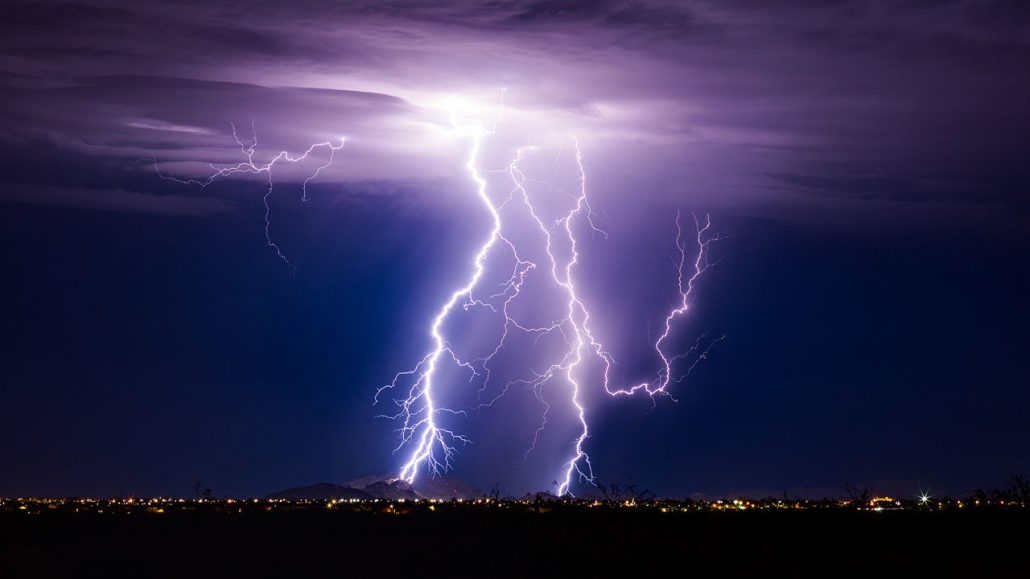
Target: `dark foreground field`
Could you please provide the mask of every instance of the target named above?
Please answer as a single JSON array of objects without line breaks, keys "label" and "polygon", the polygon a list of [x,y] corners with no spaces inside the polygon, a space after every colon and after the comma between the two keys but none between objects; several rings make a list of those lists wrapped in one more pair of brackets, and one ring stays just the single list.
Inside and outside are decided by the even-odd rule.
[{"label": "dark foreground field", "polygon": [[666,513],[636,510],[560,509],[542,512],[471,507],[414,511],[407,514],[324,510],[260,512],[83,513],[45,512],[35,515],[14,512],[0,513],[0,577],[369,577],[614,576],[819,576],[903,576],[1026,577],[1030,570],[1030,515],[1024,510],[973,510],[934,512],[779,511]]}]

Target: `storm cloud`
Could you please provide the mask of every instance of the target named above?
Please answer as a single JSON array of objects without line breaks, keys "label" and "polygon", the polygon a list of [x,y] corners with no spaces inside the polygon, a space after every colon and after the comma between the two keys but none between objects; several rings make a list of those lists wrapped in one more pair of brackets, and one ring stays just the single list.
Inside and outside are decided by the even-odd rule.
[{"label": "storm cloud", "polygon": [[[1030,56],[1030,9],[1018,2],[826,3],[815,9],[795,2],[478,2],[425,6],[377,2],[218,3],[46,2],[4,5],[0,57],[2,147],[58,147],[146,171],[136,160],[152,156],[187,174],[203,171],[207,163],[237,161],[228,123],[257,125],[263,148],[294,149],[343,134],[349,138],[348,160],[323,174],[324,182],[447,178],[457,150],[438,146],[431,135],[444,121],[432,105],[446,95],[463,94],[488,107],[498,103],[501,89],[512,125],[529,118],[582,136],[592,163],[622,165],[620,184],[637,182],[657,203],[687,197],[690,201],[748,208],[805,208],[806,216],[866,202],[883,212],[885,203],[974,204],[1025,208],[1028,176],[1023,160],[1030,131],[1030,80],[1021,70]],[[11,182],[34,182],[40,179],[8,165],[3,172]]]}]

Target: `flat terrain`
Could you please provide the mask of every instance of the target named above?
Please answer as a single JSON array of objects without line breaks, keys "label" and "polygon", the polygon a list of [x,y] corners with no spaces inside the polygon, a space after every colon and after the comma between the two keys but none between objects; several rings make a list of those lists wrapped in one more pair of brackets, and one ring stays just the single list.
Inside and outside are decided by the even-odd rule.
[{"label": "flat terrain", "polygon": [[1030,569],[1030,512],[1026,509],[969,509],[934,512],[825,510],[782,510],[743,512],[662,512],[658,509],[598,508],[563,506],[505,508],[473,505],[439,505],[434,508],[407,506],[367,509],[306,508],[234,512],[205,510],[164,512],[0,512],[0,576],[5,577],[410,577],[675,576],[707,577],[776,576],[845,577],[856,576],[919,576],[1020,577]]}]

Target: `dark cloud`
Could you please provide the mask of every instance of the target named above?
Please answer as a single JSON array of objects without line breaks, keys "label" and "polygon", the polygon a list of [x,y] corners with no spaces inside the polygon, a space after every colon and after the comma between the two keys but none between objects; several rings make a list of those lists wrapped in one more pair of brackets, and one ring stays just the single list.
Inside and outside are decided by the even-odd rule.
[{"label": "dark cloud", "polygon": [[1030,208],[1030,198],[1009,195],[1008,183],[1001,183],[982,178],[962,178],[959,174],[948,178],[902,174],[854,175],[826,174],[828,173],[788,174],[768,173],[768,177],[800,187],[805,191],[817,195],[864,200],[872,200],[902,203],[942,203],[1004,205],[1019,209]]},{"label": "dark cloud", "polygon": [[608,3],[602,2],[595,2],[588,0],[541,0],[529,4],[519,9],[517,13],[512,16],[510,20],[528,22],[541,21],[551,23],[569,20],[584,20],[597,18],[602,12],[608,9]]},{"label": "dark cloud", "polygon": [[[507,86],[509,107],[548,126],[581,133],[598,163],[625,160],[627,168],[648,165],[654,181],[703,183],[708,196],[751,202],[769,175],[792,175],[776,181],[802,196],[828,190],[856,199],[901,197],[948,201],[963,195],[1021,206],[1028,179],[1021,162],[1030,132],[1030,78],[1021,71],[1030,57],[1030,9],[1022,2],[762,2],[694,2],[554,0],[424,4],[408,2],[251,2],[146,4],[112,0],[96,3],[48,2],[5,5],[0,70],[3,128],[8,135],[39,135],[84,153],[125,158],[170,151],[180,160],[224,160],[235,154],[226,126],[254,119],[269,146],[295,148],[337,133],[353,137],[363,178],[386,179],[399,153],[410,154],[440,120],[426,110],[440,96],[460,91],[490,101]],[[849,175],[944,175],[912,186],[865,177],[861,187],[831,183],[844,163]],[[444,161],[427,157],[404,165],[423,175]],[[678,195],[676,187],[656,187],[656,197]],[[431,157],[439,151],[426,145],[420,149]],[[789,195],[762,201],[788,203]]]},{"label": "dark cloud", "polygon": [[650,3],[637,0],[623,1],[617,0],[601,1],[579,0],[540,0],[518,8],[508,21],[514,23],[531,23],[555,26],[571,22],[582,22],[617,28],[632,29],[637,32],[641,30],[689,32],[698,22],[686,3]]}]

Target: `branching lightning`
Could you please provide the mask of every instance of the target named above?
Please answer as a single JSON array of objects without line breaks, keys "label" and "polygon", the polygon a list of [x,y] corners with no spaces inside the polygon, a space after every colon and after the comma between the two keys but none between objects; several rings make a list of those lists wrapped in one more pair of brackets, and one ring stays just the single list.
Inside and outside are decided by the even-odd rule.
[{"label": "branching lightning", "polygon": [[230,123],[233,136],[246,160],[235,164],[219,168],[213,164],[210,165],[213,172],[203,179],[183,179],[162,172],[156,159],[153,159],[155,172],[163,179],[186,185],[194,185],[203,190],[220,178],[238,174],[265,174],[267,178],[267,187],[263,196],[264,212],[264,230],[267,246],[273,249],[278,257],[296,273],[296,268],[273,239],[271,235],[271,211],[270,200],[274,187],[272,170],[275,165],[282,162],[297,163],[305,160],[317,151],[324,149],[328,151],[328,159],[304,179],[301,185],[302,194],[301,200],[305,202],[309,200],[307,190],[308,185],[318,177],[321,171],[327,168],[334,162],[336,152],[344,146],[345,138],[341,137],[338,144],[328,141],[312,144],[301,155],[292,155],[287,151],[283,150],[264,163],[255,162],[255,158],[258,139],[256,130],[252,121],[251,126],[251,138],[245,141],[240,138],[235,124]]},{"label": "branching lightning", "polygon": [[[500,212],[488,194],[486,181],[479,173],[477,162],[481,145],[488,131],[481,127],[465,127],[473,140],[466,166],[476,186],[476,191],[492,218],[492,229],[473,260],[473,271],[465,284],[454,291],[439,310],[430,327],[430,333],[434,347],[414,369],[398,373],[390,383],[380,388],[376,394],[376,403],[384,390],[396,388],[402,379],[413,378],[405,398],[395,401],[400,411],[388,418],[402,421],[399,450],[410,443],[415,444],[398,477],[410,483],[414,482],[420,466],[426,464],[431,473],[436,474],[449,469],[456,443],[469,444],[467,438],[441,426],[438,419],[439,413],[464,413],[441,407],[434,402],[434,381],[441,358],[447,355],[456,363],[476,375],[477,371],[470,363],[462,361],[453,351],[442,332],[442,325],[460,301],[465,308],[483,303],[474,299],[473,291],[485,272],[485,261],[491,249],[502,239]],[[514,244],[506,243],[514,249]]]},{"label": "branching lightning", "polygon": [[[529,180],[522,169],[523,156],[534,147],[519,148],[506,170],[514,187],[503,203],[494,204],[477,164],[481,141],[493,132],[480,129],[473,131],[473,144],[465,167],[492,219],[492,229],[473,260],[472,273],[465,284],[453,292],[434,318],[429,332],[435,347],[412,369],[398,373],[391,382],[377,391],[376,401],[384,391],[406,386],[403,397],[395,401],[400,411],[386,417],[401,421],[399,450],[412,446],[398,477],[412,483],[422,467],[435,476],[449,469],[458,444],[470,444],[468,438],[440,425],[439,417],[444,414],[467,415],[466,411],[440,407],[434,400],[440,361],[447,358],[470,373],[472,379],[481,378],[479,409],[489,407],[505,396],[513,386],[529,387],[543,407],[542,419],[534,434],[527,456],[535,447],[546,426],[551,407],[543,395],[543,387],[559,376],[568,386],[568,401],[576,416],[578,429],[571,443],[572,451],[559,473],[556,491],[559,496],[568,494],[576,478],[593,483],[595,470],[584,446],[591,432],[583,399],[586,361],[600,360],[604,391],[611,396],[629,395],[642,392],[650,396],[667,395],[676,362],[693,356],[693,361],[678,379],[684,378],[721,338],[705,343],[703,334],[689,351],[674,355],[666,351],[675,320],[687,313],[698,280],[713,263],[709,259],[709,245],[723,238],[723,234],[710,234],[711,218],[695,219],[697,257],[690,264],[679,218],[677,214],[678,279],[679,301],[665,318],[664,331],[653,344],[662,366],[654,380],[623,388],[612,388],[609,377],[614,360],[592,331],[590,310],[577,290],[575,271],[580,259],[578,231],[583,230],[607,235],[594,222],[587,194],[587,178],[579,141],[571,136],[578,187],[570,208],[552,220],[546,219],[526,188]],[[540,265],[521,257],[515,243],[503,235],[502,211],[514,201],[521,204],[539,229],[547,257],[546,269],[555,287],[564,297],[565,316],[540,327],[519,322],[510,314],[509,305],[517,298],[527,275]],[[504,349],[506,341],[513,330],[536,335],[538,339],[557,332],[566,348],[555,353],[553,362],[542,370],[530,370],[529,376],[508,381],[496,395],[482,402],[490,377],[490,362]],[[501,335],[493,350],[486,356],[466,362],[457,355],[442,332],[444,322],[460,303],[464,308],[483,307],[504,317]],[[472,296],[484,273],[486,257],[499,244],[507,247],[514,259],[512,274],[501,290],[483,301]],[[555,247],[559,236],[568,251],[560,253]]]},{"label": "branching lightning", "polygon": [[[521,198],[543,235],[553,281],[566,295],[567,315],[565,319],[547,328],[533,328],[537,331],[561,331],[569,348],[559,360],[542,373],[538,373],[530,383],[537,389],[559,372],[563,373],[570,388],[570,402],[575,411],[580,428],[573,442],[573,456],[564,464],[556,494],[561,495],[567,494],[574,473],[589,481],[594,481],[592,465],[583,445],[589,435],[589,427],[586,417],[586,410],[580,398],[580,385],[576,371],[584,359],[584,348],[590,348],[598,352],[597,343],[589,329],[589,312],[577,294],[572,272],[578,261],[577,238],[574,232],[574,220],[580,216],[594,231],[601,231],[593,224],[586,194],[585,173],[578,141],[572,137],[575,148],[575,159],[580,189],[572,208],[556,220],[555,224],[566,236],[570,249],[570,255],[562,268],[553,248],[552,229],[544,221],[531,201],[525,186],[526,178],[521,169],[522,155],[526,149],[520,149],[515,159],[509,167],[509,173]],[[534,435],[534,446],[546,421],[546,413],[544,421]]]},{"label": "branching lightning", "polygon": [[[709,244],[724,238],[723,234],[709,235],[710,217],[705,215],[703,224],[695,215],[697,254],[690,276],[686,276],[687,268],[686,246],[682,241],[682,230],[678,212],[677,217],[678,280],[680,304],[665,317],[665,330],[653,345],[664,366],[653,381],[619,389],[611,388],[609,375],[615,361],[592,331],[590,311],[577,292],[573,271],[579,260],[575,222],[580,220],[593,231],[603,233],[593,222],[587,194],[586,175],[579,141],[571,136],[579,187],[573,208],[557,219],[556,224],[566,238],[570,248],[563,269],[553,250],[551,230],[541,218],[531,202],[524,185],[526,178],[520,169],[521,149],[508,170],[528,209],[544,236],[553,280],[564,292],[567,298],[568,316],[564,321],[571,328],[572,338],[570,349],[559,362],[537,377],[535,384],[548,380],[558,371],[563,371],[571,390],[570,398],[582,429],[573,442],[573,455],[565,464],[558,483],[557,494],[561,496],[569,492],[574,475],[589,482],[594,480],[593,467],[583,445],[590,434],[585,409],[580,400],[581,386],[575,371],[584,360],[584,350],[598,359],[603,367],[602,380],[606,392],[611,395],[629,395],[641,390],[652,396],[666,394],[675,362],[698,352],[704,336],[687,352],[671,356],[662,347],[671,334],[673,321],[686,313],[697,281],[712,264],[709,260]],[[680,378],[685,377],[722,337],[707,344]]]},{"label": "branching lightning", "polygon": [[667,389],[673,377],[673,366],[676,361],[696,355],[695,359],[675,381],[683,380],[701,360],[705,359],[716,343],[723,340],[725,336],[703,343],[707,336],[702,334],[691,348],[684,352],[672,355],[665,351],[664,344],[669,340],[674,321],[688,312],[693,294],[699,279],[714,263],[709,260],[709,248],[712,243],[725,239],[726,235],[721,232],[710,234],[711,220],[708,214],[701,218],[693,216],[696,233],[695,241],[697,253],[692,265],[688,266],[686,243],[682,240],[683,231],[680,221],[681,215],[677,212],[676,226],[677,230],[676,244],[679,254],[677,269],[677,280],[680,299],[678,305],[667,313],[664,322],[664,330],[655,342],[653,346],[662,363],[656,377],[650,382],[644,382],[625,388],[612,388],[609,383],[608,374],[611,359],[609,355],[601,350],[597,350],[605,364],[604,383],[606,391],[613,396],[629,395],[642,391],[651,396],[662,395],[671,396]]}]

